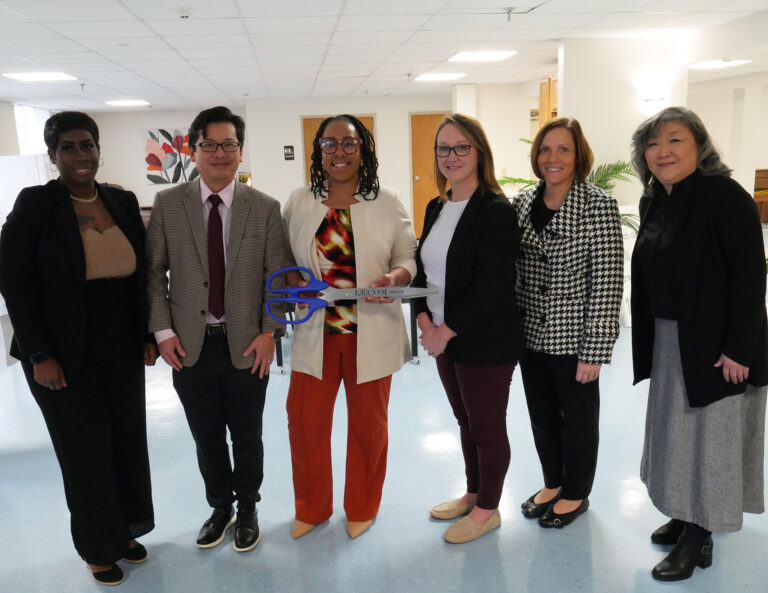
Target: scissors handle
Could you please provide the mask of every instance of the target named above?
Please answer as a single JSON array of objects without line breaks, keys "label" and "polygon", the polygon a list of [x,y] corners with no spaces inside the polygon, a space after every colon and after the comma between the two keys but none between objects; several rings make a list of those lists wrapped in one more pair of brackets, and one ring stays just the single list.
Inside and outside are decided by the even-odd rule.
[{"label": "scissors handle", "polygon": [[[320,298],[304,298],[290,297],[288,298],[272,298],[267,301],[266,306],[266,311],[272,318],[280,323],[293,325],[303,323],[309,320],[313,313],[319,309],[323,309],[328,306],[328,302]],[[273,303],[280,303],[278,302],[293,303],[304,303],[308,305],[308,311],[306,315],[300,319],[291,320],[274,315],[271,310]]]},{"label": "scissors handle", "polygon": [[[280,293],[288,293],[291,297],[298,298],[300,293],[307,292],[318,292],[329,287],[327,283],[317,279],[309,269],[301,266],[290,266],[278,270],[271,275],[267,282],[267,288],[269,292]],[[303,272],[308,277],[308,285],[303,287],[297,286],[293,287],[287,286],[275,288],[272,285],[275,278],[291,270],[297,270]],[[302,301],[288,301],[291,302],[304,302]]]}]

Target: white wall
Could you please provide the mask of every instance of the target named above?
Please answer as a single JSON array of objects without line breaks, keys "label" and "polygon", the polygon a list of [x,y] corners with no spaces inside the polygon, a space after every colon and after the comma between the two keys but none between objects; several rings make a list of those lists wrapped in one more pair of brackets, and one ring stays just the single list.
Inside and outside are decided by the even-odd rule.
[{"label": "white wall", "polygon": [[763,73],[746,76],[733,77],[689,85],[688,106],[700,116],[721,154],[725,163],[734,169],[733,176],[748,192],[754,189],[754,169],[768,169],[768,136],[765,132],[768,127],[768,74]]},{"label": "white wall", "polygon": [[[527,84],[508,84],[506,85],[478,85],[476,95],[477,118],[483,126],[492,149],[497,177],[507,176],[514,177],[533,178],[529,160],[530,145],[519,140],[521,138],[530,138],[530,109],[538,109],[538,87],[535,88],[535,96],[531,92],[532,86]],[[517,190],[514,186],[504,186],[507,193],[513,196]]]},{"label": "white wall", "polygon": [[[145,148],[147,137],[147,130],[160,128],[186,131],[198,112],[194,111],[148,111],[142,112],[99,113],[92,116],[99,126],[101,153],[104,162],[97,176],[98,181],[120,185],[136,194],[141,206],[152,206],[155,193],[170,186],[151,184],[146,178]],[[248,141],[246,141],[241,169],[248,170]],[[244,112],[232,111],[244,117]]]},{"label": "white wall", "polygon": [[[374,116],[375,138],[380,180],[383,185],[397,189],[409,212],[412,206],[410,131],[410,114],[451,111],[451,98],[447,95],[422,95],[418,96],[357,97],[340,97],[323,99],[269,100],[249,101],[246,106],[247,122],[247,138],[246,145],[250,146],[250,167],[256,187],[282,202],[287,200],[292,190],[305,184],[302,130],[301,118],[344,113]],[[283,157],[283,145],[294,145],[295,161],[286,161]]]},{"label": "white wall", "polygon": [[0,102],[0,129],[2,132],[0,135],[0,155],[16,155],[20,154],[14,110],[13,104]]}]

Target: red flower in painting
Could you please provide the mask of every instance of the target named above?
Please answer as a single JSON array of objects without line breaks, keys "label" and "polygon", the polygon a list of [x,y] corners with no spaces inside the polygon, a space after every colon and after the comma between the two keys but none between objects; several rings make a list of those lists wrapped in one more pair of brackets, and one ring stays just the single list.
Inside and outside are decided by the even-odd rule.
[{"label": "red flower in painting", "polygon": [[160,158],[154,153],[149,153],[145,158],[145,160],[149,166],[148,165],[148,170],[155,171],[162,170],[162,162]]},{"label": "red flower in painting", "polygon": [[175,152],[175,151],[173,147],[167,143],[162,143],[162,148],[166,154],[169,154]]}]

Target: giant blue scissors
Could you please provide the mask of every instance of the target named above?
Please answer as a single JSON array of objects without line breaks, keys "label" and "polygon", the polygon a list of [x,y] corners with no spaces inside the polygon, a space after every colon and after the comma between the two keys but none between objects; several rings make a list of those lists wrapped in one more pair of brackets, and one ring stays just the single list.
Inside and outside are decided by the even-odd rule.
[{"label": "giant blue scissors", "polygon": [[[279,297],[271,298],[266,302],[267,313],[278,322],[288,324],[300,324],[305,322],[318,310],[323,309],[338,300],[356,300],[371,297],[396,299],[424,297],[430,295],[437,294],[438,290],[426,288],[397,287],[353,288],[346,289],[332,288],[328,283],[317,279],[309,269],[299,266],[293,266],[280,269],[271,275],[267,282],[267,291],[277,294],[288,293],[289,297]],[[283,303],[304,304],[308,305],[308,314],[300,319],[291,320],[280,318],[273,314],[271,310],[274,303]],[[309,283],[305,286],[286,287],[272,287],[275,278],[291,270],[297,270],[305,273]],[[317,297],[301,297],[300,293],[317,292]]]}]

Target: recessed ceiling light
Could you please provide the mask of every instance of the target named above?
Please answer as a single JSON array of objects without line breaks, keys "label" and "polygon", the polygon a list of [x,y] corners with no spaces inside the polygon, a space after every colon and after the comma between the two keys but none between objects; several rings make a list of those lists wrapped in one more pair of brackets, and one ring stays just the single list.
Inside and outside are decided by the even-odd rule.
[{"label": "recessed ceiling light", "polygon": [[469,51],[465,52],[460,52],[449,58],[449,62],[495,62],[504,60],[516,54],[516,51]]},{"label": "recessed ceiling light", "polygon": [[464,73],[436,73],[425,73],[420,75],[415,78],[416,81],[426,82],[431,81],[450,81],[457,80],[467,75]]},{"label": "recessed ceiling light", "polygon": [[22,72],[18,73],[2,73],[3,76],[16,80],[26,82],[43,82],[64,81],[77,80],[77,78],[62,72]]},{"label": "recessed ceiling light", "polygon": [[688,65],[688,69],[701,70],[714,70],[734,67],[746,64],[751,63],[751,60],[711,60],[709,61],[704,61],[692,63]]},{"label": "recessed ceiling light", "polygon": [[147,106],[150,104],[147,101],[138,99],[131,99],[129,100],[111,100],[105,101],[106,104],[111,106],[122,107],[143,106]]}]

